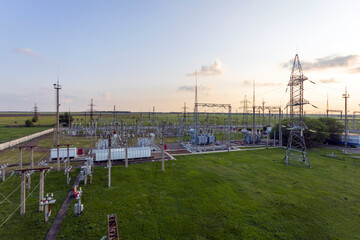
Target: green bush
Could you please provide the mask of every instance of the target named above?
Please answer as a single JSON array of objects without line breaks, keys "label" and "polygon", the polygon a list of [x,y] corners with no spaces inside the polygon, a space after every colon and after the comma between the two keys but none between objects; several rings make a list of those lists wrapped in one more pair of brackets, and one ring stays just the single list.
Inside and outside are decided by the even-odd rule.
[{"label": "green bush", "polygon": [[[344,130],[344,126],[339,122],[332,118],[304,118],[304,121],[307,127],[307,129],[303,132],[305,140],[307,147],[311,147],[318,143],[324,143],[328,140],[337,141],[339,140],[341,134]],[[290,132],[289,127],[290,129],[290,120],[285,118],[282,122],[282,141],[286,146]],[[278,130],[279,132],[278,124],[276,124],[270,133],[270,137],[273,138],[274,136],[274,131],[276,131],[276,137],[278,140]]]},{"label": "green bush", "polygon": [[28,118],[25,122],[25,126],[28,127],[33,127],[34,125],[34,123],[29,119]]},{"label": "green bush", "polygon": [[32,119],[32,123],[33,121],[34,123],[38,121],[38,117],[33,117]]},{"label": "green bush", "polygon": [[60,114],[59,119],[60,124],[64,124],[62,125],[67,126],[69,125],[69,121],[71,125],[71,123],[72,123],[74,119],[73,120],[73,116],[70,113],[66,112],[64,114]]}]

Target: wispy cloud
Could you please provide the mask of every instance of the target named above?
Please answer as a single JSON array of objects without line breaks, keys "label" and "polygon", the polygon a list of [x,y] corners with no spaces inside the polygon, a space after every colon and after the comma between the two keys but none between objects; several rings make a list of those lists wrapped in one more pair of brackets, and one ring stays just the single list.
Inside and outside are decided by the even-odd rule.
[{"label": "wispy cloud", "polygon": [[[321,58],[317,58],[315,61],[309,62],[311,61],[301,61],[302,68],[306,71],[319,70],[323,70],[333,68],[347,68],[355,66],[357,64],[359,56],[358,55],[354,55],[340,56],[339,56],[334,55],[325,57]],[[289,62],[280,64],[284,68],[291,68],[293,63],[293,60],[289,60]]]},{"label": "wispy cloud", "polygon": [[192,73],[186,74],[189,76],[195,76],[196,74],[199,76],[215,76],[224,74],[225,70],[225,66],[220,60],[216,59],[214,63],[209,65],[203,65],[200,70],[196,71]]},{"label": "wispy cloud", "polygon": [[349,72],[352,73],[360,73],[360,66],[358,67],[357,67],[349,69]]},{"label": "wispy cloud", "polygon": [[18,53],[23,54],[27,56],[34,57],[39,57],[39,54],[31,49],[29,48],[16,48],[12,50],[16,53]]},{"label": "wispy cloud", "polygon": [[[278,83],[273,83],[269,82],[271,83],[265,82],[255,82],[255,85],[258,86],[263,87],[261,86],[268,87],[275,86],[279,86],[282,84]],[[253,82],[249,80],[245,80],[244,82],[243,80],[243,85],[250,86],[254,85],[253,84]]]},{"label": "wispy cloud", "polygon": [[108,92],[102,92],[104,93],[99,93],[100,96],[104,98],[108,101],[111,99],[111,94]]},{"label": "wispy cloud", "polygon": [[[191,92],[195,90],[195,86],[187,85],[182,85],[184,86],[179,86],[178,89],[180,91]],[[211,91],[213,89],[211,85],[209,84],[205,85],[202,85],[198,86],[198,90],[200,91],[207,92]]]},{"label": "wispy cloud", "polygon": [[337,83],[338,81],[336,79],[332,78],[328,79],[323,79],[318,81],[321,83],[328,84]]}]

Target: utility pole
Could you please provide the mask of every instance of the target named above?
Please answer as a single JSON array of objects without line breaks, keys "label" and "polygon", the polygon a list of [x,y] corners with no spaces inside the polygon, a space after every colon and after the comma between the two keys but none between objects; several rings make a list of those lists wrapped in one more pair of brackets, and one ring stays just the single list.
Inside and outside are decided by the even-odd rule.
[{"label": "utility pole", "polygon": [[31,168],[34,168],[34,159],[33,152],[34,154],[33,150],[34,152],[34,147],[31,146],[30,148],[31,152],[31,156],[30,154],[31,160]]},{"label": "utility pole", "polygon": [[126,130],[125,136],[125,140],[126,138],[125,143],[125,148],[126,146],[125,153],[125,168],[128,168],[128,135]]},{"label": "utility pole", "polygon": [[22,169],[22,148],[20,145],[19,150],[19,169]]},{"label": "utility pole", "polygon": [[[232,121],[231,117],[232,113],[231,105],[229,105],[229,107],[228,112],[229,110],[228,117],[229,133],[229,138],[228,151],[230,151],[231,147],[231,142],[232,126]],[[225,129],[225,126],[224,127]]]},{"label": "utility pole", "polygon": [[5,182],[6,174],[6,170],[5,170],[7,166],[7,164],[4,164],[0,166],[1,175],[2,179],[2,182]]},{"label": "utility pole", "polygon": [[116,107],[114,104],[113,109],[113,121],[115,125],[116,117]]},{"label": "utility pole", "polygon": [[26,173],[25,171],[21,171],[21,204],[20,215],[24,215],[25,213],[25,204],[26,206],[25,199],[26,201],[25,194],[26,193],[25,186],[26,186],[25,181],[25,173]]},{"label": "utility pole", "polygon": [[255,123],[256,125],[255,120],[255,81],[253,81],[253,120],[252,118],[253,126],[252,133],[253,147],[255,147],[255,134],[256,128]]},{"label": "utility pole", "polygon": [[108,156],[108,167],[107,165],[108,169],[108,187],[111,187],[111,136],[109,133],[108,142],[108,151],[109,149]]},{"label": "utility pole", "polygon": [[59,85],[59,75],[56,84],[53,84],[54,88],[56,91],[56,136],[57,154],[57,171],[60,171],[60,167],[59,150],[59,132],[60,134],[59,127],[59,109],[60,105],[59,100],[59,90],[61,89],[61,85]]},{"label": "utility pole", "polygon": [[164,154],[165,149],[164,148],[165,144],[164,146],[164,125],[163,123],[161,135],[162,147],[162,172],[163,172],[165,171],[165,167]]},{"label": "utility pole", "polygon": [[[26,175],[32,171],[40,171],[40,181],[39,185],[40,185],[39,203],[40,205],[42,198],[43,200],[44,182],[44,170],[48,170],[51,168],[47,167],[44,167],[46,168],[40,168],[22,169],[14,170],[14,172],[20,172],[21,176],[21,195],[20,197],[21,201],[20,205],[20,214],[23,215],[25,214],[26,204],[26,188],[25,190],[26,184]],[[40,212],[43,211],[43,206],[40,206],[39,209]]]},{"label": "utility pole", "polygon": [[347,140],[348,134],[348,126],[347,111],[347,99],[351,97],[349,96],[351,95],[347,94],[347,88],[345,88],[345,94],[341,95],[343,96],[341,97],[345,99],[345,147],[347,147],[348,143],[348,138]]},{"label": "utility pole", "polygon": [[282,114],[281,116],[282,112],[281,107],[279,107],[279,146],[282,147],[282,123],[281,125],[282,119]]},{"label": "utility pole", "polygon": [[195,95],[194,112],[194,117],[195,133],[195,138],[196,152],[198,149],[198,100],[197,83],[197,72],[196,70],[195,85]]},{"label": "utility pole", "polygon": [[[265,102],[263,98],[262,105],[262,125],[265,126]],[[270,125],[270,116],[269,118],[269,127]]]},{"label": "utility pole", "polygon": [[248,119],[248,104],[252,104],[251,103],[249,100],[247,100],[246,94],[243,101],[240,101],[240,105],[242,102],[243,106],[243,113],[242,124],[246,126],[247,129],[249,124]]},{"label": "utility pole", "polygon": [[[42,171],[44,170],[40,171],[39,176],[40,174],[39,190],[39,203],[41,203],[41,202],[44,198],[44,171]],[[43,206],[40,205],[39,208],[39,212],[42,212],[43,210]]]},{"label": "utility pole", "polygon": [[327,101],[326,114],[327,119],[328,118],[329,108],[328,96],[328,92],[327,94]]},{"label": "utility pole", "polygon": [[186,102],[184,102],[184,108],[183,106],[184,111],[183,118],[186,119],[186,109],[188,109],[188,107],[186,107]]}]

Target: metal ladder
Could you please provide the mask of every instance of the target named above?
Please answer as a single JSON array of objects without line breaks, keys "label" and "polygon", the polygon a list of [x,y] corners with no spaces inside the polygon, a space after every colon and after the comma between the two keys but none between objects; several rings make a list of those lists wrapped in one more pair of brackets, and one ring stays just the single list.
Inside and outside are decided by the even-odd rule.
[{"label": "metal ladder", "polygon": [[109,214],[108,216],[107,214],[108,230],[108,240],[119,240],[118,229],[117,221],[117,217],[116,214]]}]

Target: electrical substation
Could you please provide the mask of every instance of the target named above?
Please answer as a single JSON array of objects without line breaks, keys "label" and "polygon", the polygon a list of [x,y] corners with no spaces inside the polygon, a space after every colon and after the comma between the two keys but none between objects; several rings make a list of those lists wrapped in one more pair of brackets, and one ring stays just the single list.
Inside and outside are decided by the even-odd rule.
[{"label": "electrical substation", "polygon": [[[20,209],[20,215],[25,215],[27,207],[26,202],[38,186],[39,194],[37,207],[39,212],[44,212],[46,223],[56,218],[45,239],[53,239],[57,234],[68,209],[73,207],[73,214],[80,220],[87,210],[86,190],[92,187],[95,180],[99,181],[99,168],[106,168],[106,189],[112,190],[115,184],[112,178],[118,179],[118,175],[114,175],[113,166],[131,168],[131,164],[135,164],[161,162],[161,168],[151,170],[165,172],[166,162],[176,160],[177,156],[203,153],[228,152],[274,148],[283,148],[286,156],[272,161],[285,161],[286,166],[300,162],[311,168],[305,140],[305,133],[313,130],[306,125],[304,120],[307,116],[304,109],[305,104],[311,106],[310,102],[304,98],[304,83],[307,81],[315,84],[304,75],[299,57],[296,53],[292,66],[290,78],[285,89],[290,96],[287,106],[267,105],[263,97],[261,104],[256,104],[255,80],[253,84],[252,102],[246,95],[236,103],[241,107],[234,107],[235,103],[206,103],[199,101],[198,84],[198,76],[195,74],[194,99],[193,111],[184,101],[183,111],[167,113],[155,111],[155,106],[147,112],[116,111],[116,106],[110,111],[96,111],[94,99],[90,99],[89,109],[83,112],[75,113],[68,112],[69,119],[65,122],[60,123],[60,91],[62,87],[58,80],[54,87],[56,94],[56,120],[53,131],[46,133],[54,136],[47,139],[47,147],[37,145],[38,141],[30,139],[26,144],[17,144],[4,148],[8,155],[18,152],[18,159],[11,163],[3,162],[0,166],[0,179],[4,185],[9,178],[19,175],[22,183],[4,200],[9,201],[9,197],[20,187],[20,203],[17,209],[2,223],[0,227]],[[353,111],[352,115],[348,115],[347,102],[350,97],[346,89],[342,97],[345,101],[345,110],[330,108],[329,98],[326,99],[326,110],[321,117],[334,119],[344,124],[345,128],[339,139],[328,143],[360,147],[360,125],[358,115],[360,111]],[[60,201],[56,193],[48,192],[46,177],[53,171],[64,173],[61,179],[68,191],[68,196]],[[108,239],[119,239],[118,218],[116,214],[107,212]],[[34,121],[44,116],[38,112],[38,107],[35,102],[33,113]],[[61,210],[55,217],[50,213],[53,205],[61,205]],[[30,183],[35,174],[39,174],[39,183],[35,186]],[[324,156],[331,158],[338,158],[333,152]],[[284,130],[289,133],[286,139],[283,135]]]}]

